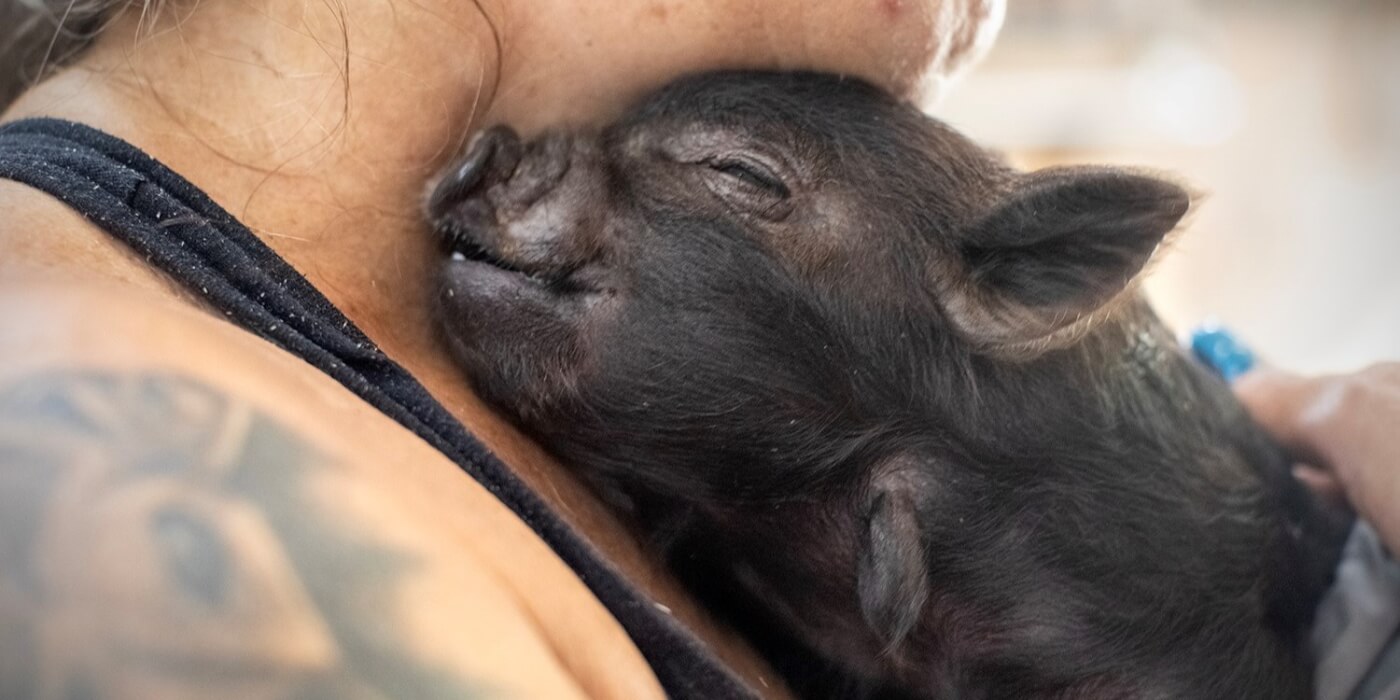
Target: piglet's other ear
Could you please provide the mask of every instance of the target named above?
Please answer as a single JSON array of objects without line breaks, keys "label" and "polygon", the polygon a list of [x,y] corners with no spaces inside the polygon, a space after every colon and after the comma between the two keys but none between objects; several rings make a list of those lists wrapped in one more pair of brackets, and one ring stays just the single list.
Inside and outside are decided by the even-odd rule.
[{"label": "piglet's other ear", "polygon": [[922,494],[920,485],[926,483],[912,460],[897,456],[878,467],[869,486],[865,502],[864,537],[856,576],[861,608],[866,621],[890,649],[898,646],[915,626],[920,618],[929,594],[928,569],[918,508]]},{"label": "piglet's other ear", "polygon": [[946,310],[961,333],[986,350],[1017,352],[1017,348],[1054,346],[1053,335],[1091,316],[1128,288],[1167,234],[1175,227],[1191,205],[1186,190],[1170,182],[1120,169],[1104,167],[1051,168],[1018,177],[1011,190],[961,235],[958,253],[964,271],[944,294]]}]

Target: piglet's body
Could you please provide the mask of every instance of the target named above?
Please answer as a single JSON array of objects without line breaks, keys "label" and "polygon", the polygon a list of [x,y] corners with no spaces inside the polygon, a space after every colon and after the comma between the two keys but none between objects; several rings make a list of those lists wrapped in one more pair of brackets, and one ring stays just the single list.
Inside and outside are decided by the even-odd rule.
[{"label": "piglet's body", "polygon": [[489,130],[437,188],[428,209],[447,246],[440,311],[446,337],[481,393],[633,515],[696,588],[771,651],[806,695],[930,698],[1217,698],[1274,700],[1309,697],[1309,666],[1302,644],[1313,606],[1329,580],[1346,526],[1291,479],[1284,456],[1250,423],[1222,384],[1188,362],[1132,283],[1190,205],[1180,187],[1146,175],[1106,167],[1017,172],[943,125],[859,82],[812,74],[724,73],[691,78],[660,91],[602,133],[554,134],[525,145],[504,129]]}]

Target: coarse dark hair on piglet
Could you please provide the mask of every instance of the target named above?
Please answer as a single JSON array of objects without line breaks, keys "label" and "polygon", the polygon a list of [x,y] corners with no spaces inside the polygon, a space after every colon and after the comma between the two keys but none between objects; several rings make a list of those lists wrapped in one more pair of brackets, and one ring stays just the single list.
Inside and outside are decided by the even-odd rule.
[{"label": "coarse dark hair on piglet", "polygon": [[726,72],[687,78],[648,97],[619,122],[599,132],[552,133],[524,143],[505,127],[486,131],[435,187],[427,210],[445,245],[439,313],[444,336],[480,394],[580,472],[648,534],[692,586],[760,643],[804,696],[935,698],[1306,698],[1311,692],[1303,635],[1338,556],[1350,516],[1332,512],[1292,478],[1287,458],[1247,417],[1224,384],[1188,359],[1136,288],[1136,280],[1191,206],[1187,191],[1167,178],[1129,169],[1087,166],[1020,172],[948,127],[860,81],[812,73]]}]

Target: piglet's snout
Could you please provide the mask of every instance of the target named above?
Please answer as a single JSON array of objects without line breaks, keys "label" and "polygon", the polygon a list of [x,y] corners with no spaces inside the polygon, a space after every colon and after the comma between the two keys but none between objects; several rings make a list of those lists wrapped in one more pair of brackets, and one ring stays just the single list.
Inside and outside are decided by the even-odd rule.
[{"label": "piglet's snout", "polygon": [[523,267],[553,271],[576,268],[596,259],[600,250],[609,202],[601,150],[594,138],[551,134],[525,144],[511,178],[485,190],[484,197],[494,215],[494,245],[501,256]]},{"label": "piglet's snout", "polygon": [[429,198],[428,212],[450,249],[469,249],[512,268],[555,279],[596,260],[601,252],[607,200],[602,151],[595,138],[550,134],[525,144],[507,127],[493,127],[476,136],[457,165],[450,167]]},{"label": "piglet's snout", "polygon": [[429,216],[435,221],[453,216],[455,210],[472,201],[481,198],[494,187],[511,179],[520,162],[523,149],[519,137],[508,127],[496,126],[479,133],[470,142],[464,154],[444,175],[432,192],[427,207]]}]

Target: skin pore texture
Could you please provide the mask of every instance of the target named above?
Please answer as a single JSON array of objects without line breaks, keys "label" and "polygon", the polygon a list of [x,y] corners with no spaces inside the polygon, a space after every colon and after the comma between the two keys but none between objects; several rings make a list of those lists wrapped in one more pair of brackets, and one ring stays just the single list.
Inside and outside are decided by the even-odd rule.
[{"label": "skin pore texture", "polygon": [[[4,122],[38,115],[71,119],[105,130],[144,149],[204,190],[262,238],[421,382],[629,577],[692,628],[758,688],[760,667],[732,636],[713,626],[607,510],[567,472],[485,407],[470,391],[434,333],[430,306],[438,255],[419,215],[424,185],[481,126],[507,122],[527,136],[546,126],[603,124],[635,97],[683,73],[725,67],[802,68],[858,75],[908,98],[938,87],[930,76],[951,72],[984,46],[999,19],[995,3],[881,0],[840,2],[764,1],[583,3],[565,0],[527,2],[439,0],[314,3],[208,0],[173,4],[152,18],[133,11],[115,18],[83,56],[21,96],[3,115]],[[57,358],[40,340],[16,340],[33,328],[84,328],[88,307],[44,300],[117,286],[107,318],[132,316],[191,301],[130,253],[54,199],[16,183],[0,180],[0,295],[33,315],[2,317],[8,354]],[[178,353],[186,365],[219,367],[219,352],[280,353],[250,340],[238,345],[195,344]],[[396,425],[367,411],[355,413],[355,433],[404,441]],[[195,313],[161,316],[170,327],[154,336],[179,344],[183,328],[198,336],[209,332]],[[261,392],[257,403],[277,402],[275,381],[225,382],[225,388]],[[386,494],[405,476],[386,467],[358,473]],[[130,364],[160,364],[163,356],[127,347]],[[436,466],[444,483],[467,478],[442,459]],[[79,336],[54,332],[48,343],[80,343]],[[298,400],[304,414],[328,410],[313,400]],[[61,357],[98,356],[99,350],[76,347]],[[101,348],[105,336],[96,332],[80,341]]]}]

